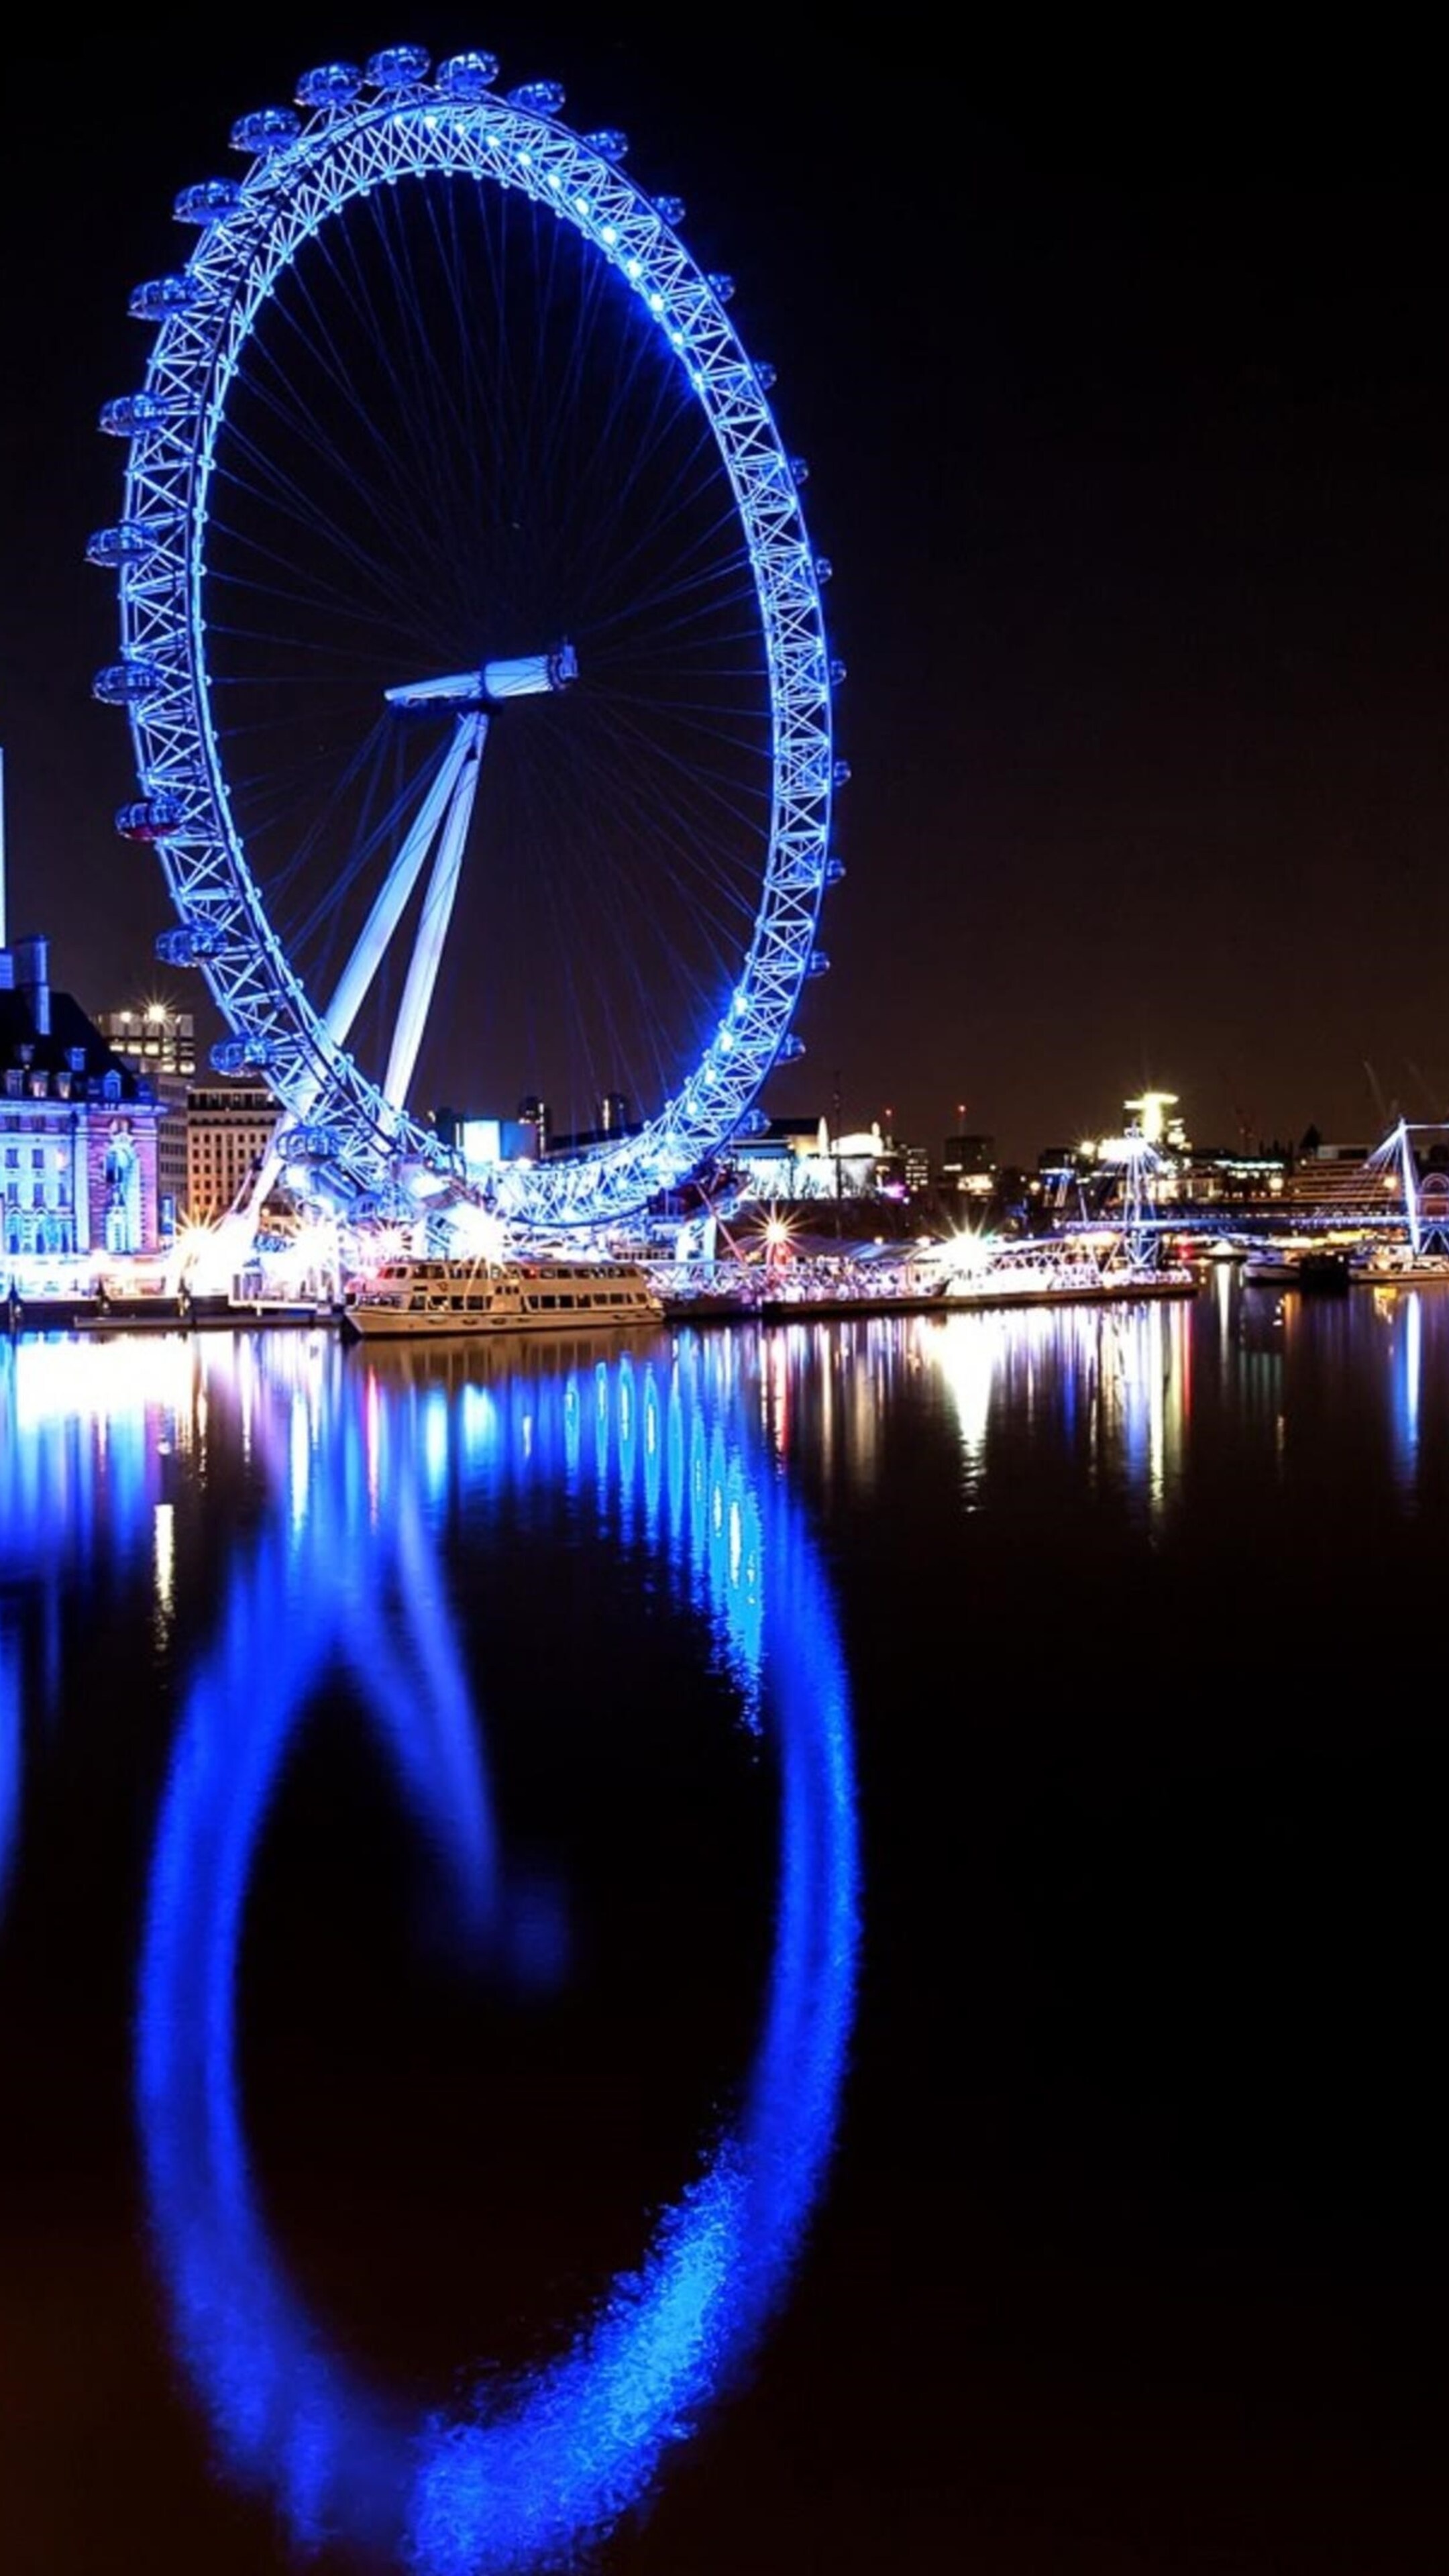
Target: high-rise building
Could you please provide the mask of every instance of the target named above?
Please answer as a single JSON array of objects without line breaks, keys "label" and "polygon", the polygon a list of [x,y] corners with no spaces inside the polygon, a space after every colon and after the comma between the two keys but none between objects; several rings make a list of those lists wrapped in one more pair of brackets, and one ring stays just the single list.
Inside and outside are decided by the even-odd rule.
[{"label": "high-rise building", "polygon": [[194,1223],[214,1222],[237,1206],[268,1154],[279,1120],[279,1104],[267,1089],[251,1084],[218,1080],[206,1085],[188,1085],[185,1096],[186,1157],[185,1214]]},{"label": "high-rise building", "polygon": [[946,1138],[941,1167],[943,1189],[972,1198],[985,1199],[990,1197],[996,1185],[997,1171],[995,1141],[993,1136],[959,1134]]},{"label": "high-rise building", "polygon": [[101,1012],[96,1023],[113,1053],[137,1072],[152,1078],[158,1075],[189,1077],[196,1072],[195,1022],[191,1012],[177,1010],[161,999],[133,1007]]}]

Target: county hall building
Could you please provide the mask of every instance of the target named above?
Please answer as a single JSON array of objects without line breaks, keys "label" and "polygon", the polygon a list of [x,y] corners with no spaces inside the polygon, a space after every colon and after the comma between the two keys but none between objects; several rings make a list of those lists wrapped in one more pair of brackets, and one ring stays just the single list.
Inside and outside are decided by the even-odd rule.
[{"label": "county hall building", "polygon": [[72,996],[50,988],[48,939],[34,935],[0,945],[0,1259],[148,1253],[159,1249],[157,1175],[158,1104],[149,1081],[121,1062]]}]

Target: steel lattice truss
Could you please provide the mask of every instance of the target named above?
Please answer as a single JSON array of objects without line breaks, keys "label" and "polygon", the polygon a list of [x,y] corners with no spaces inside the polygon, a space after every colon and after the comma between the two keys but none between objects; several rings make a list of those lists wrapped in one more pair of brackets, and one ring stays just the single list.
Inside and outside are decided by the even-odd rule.
[{"label": "steel lattice truss", "polygon": [[[484,1198],[507,1218],[541,1226],[608,1223],[699,1170],[745,1122],[773,1064],[801,1050],[789,1027],[805,977],[825,964],[814,946],[823,888],[842,871],[828,850],[832,794],[845,772],[832,753],[831,681],[820,594],[826,568],[812,556],[798,487],[802,469],[786,455],[757,369],[723,309],[730,281],[702,274],[677,233],[682,208],[651,197],[618,167],[622,136],[575,134],[558,120],[563,94],[551,83],[495,95],[491,57],[459,55],[430,72],[427,55],[403,46],[357,70],[328,65],[299,84],[300,110],[268,110],[240,120],[231,141],[251,156],[244,178],[205,181],[176,200],[176,215],[200,228],[186,269],[138,288],[129,309],[157,327],[141,392],[106,405],[101,426],[128,441],[123,519],[91,540],[89,555],[119,575],[121,660],[96,676],[95,695],[128,710],[141,801],[117,817],[121,829],[156,846],[178,922],[157,944],[167,963],[199,966],[233,1034],[214,1054],[219,1069],[260,1074],[292,1118],[292,1148],[340,1205],[399,1204],[428,1193],[433,1212]],[[219,433],[262,306],[303,243],[357,201],[401,178],[438,173],[519,191],[557,213],[622,274],[688,378],[727,471],[762,618],[769,696],[772,810],[753,931],[730,1003],[680,1087],[643,1129],[568,1160],[499,1167],[484,1188],[414,1115],[400,1115],[330,1032],[275,934],[233,816],[212,709],[204,603],[209,489]]]}]

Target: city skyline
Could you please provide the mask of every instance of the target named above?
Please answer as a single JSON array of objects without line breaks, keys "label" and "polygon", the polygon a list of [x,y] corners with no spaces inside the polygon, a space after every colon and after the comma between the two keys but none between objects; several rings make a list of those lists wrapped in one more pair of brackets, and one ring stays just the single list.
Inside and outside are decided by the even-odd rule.
[{"label": "city skyline", "polygon": [[[1312,66],[1258,65],[1250,100],[1229,64],[1150,118],[1105,51],[1085,66],[981,62],[930,138],[919,131],[929,55],[905,22],[888,63],[825,55],[803,32],[773,43],[768,64],[708,60],[673,20],[600,41],[575,20],[445,11],[414,32],[435,49],[486,41],[517,77],[554,73],[583,121],[619,120],[641,177],[681,188],[700,250],[738,274],[741,327],[776,359],[781,426],[810,458],[809,529],[836,569],[826,609],[848,676],[836,714],[852,776],[839,808],[846,881],[826,904],[830,974],[807,988],[796,1023],[807,1054],[768,1085],[771,1112],[832,1111],[932,1143],[962,1123],[1018,1162],[1153,1085],[1177,1090],[1198,1134],[1379,1134],[1381,1106],[1434,1117],[1449,1098],[1435,958],[1448,925],[1437,863],[1447,804],[1439,737],[1449,523],[1441,495],[1446,406],[1425,124],[1397,69]],[[295,40],[216,30],[204,68],[162,22],[153,60],[116,34],[90,51],[82,97],[61,52],[27,38],[32,102],[4,181],[20,399],[6,417],[9,580],[1,650],[12,932],[47,931],[60,984],[103,1007],[153,983],[152,941],[172,919],[154,857],[115,838],[110,817],[133,789],[124,717],[91,701],[93,671],[115,651],[114,588],[82,559],[87,534],[117,513],[118,451],[95,428],[101,402],[134,388],[146,338],[125,312],[130,287],[185,256],[168,211],[178,187],[225,166],[231,119],[284,96],[307,63],[399,37],[324,12]],[[64,77],[78,191],[62,183],[38,105]],[[204,1019],[204,989],[165,975],[166,996]]]}]

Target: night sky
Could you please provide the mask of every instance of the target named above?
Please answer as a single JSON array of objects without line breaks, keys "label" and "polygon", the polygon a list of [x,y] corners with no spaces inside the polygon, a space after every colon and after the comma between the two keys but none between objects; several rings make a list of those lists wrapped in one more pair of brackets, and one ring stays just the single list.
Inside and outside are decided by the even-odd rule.
[{"label": "night sky", "polygon": [[733,319],[780,371],[773,399],[787,445],[810,458],[809,528],[836,568],[826,607],[849,677],[838,707],[845,879],[821,933],[834,971],[807,989],[798,1023],[808,1054],[765,1095],[773,1111],[882,1118],[937,1151],[959,1113],[1012,1160],[1118,1121],[1123,1098],[1150,1082],[1178,1092],[1192,1137],[1375,1140],[1397,1110],[1425,1119],[1449,1109],[1443,689],[1449,656],[1449,435],[1439,101],[1426,64],[1399,55],[1195,51],[1191,25],[1144,53],[1090,31],[1068,55],[1041,21],[998,50],[922,10],[890,13],[861,42],[804,12],[740,22],[688,11],[607,14],[500,10],[373,19],[303,7],[279,33],[180,15],[7,48],[3,623],[0,662],[12,932],[49,931],[55,980],[97,1010],[156,989],[153,937],[171,918],[154,860],[114,836],[112,811],[133,790],[125,720],[89,695],[116,642],[113,583],[82,559],[88,532],[118,515],[124,450],[94,427],[101,402],[138,385],[149,334],[125,314],[129,288],[186,257],[169,205],[182,184],[234,167],[226,129],[243,110],[284,100],[309,64],[399,41],[496,49],[506,80],[557,76],[573,122],[625,126],[636,176],[686,196],[690,247],[740,280]]}]

